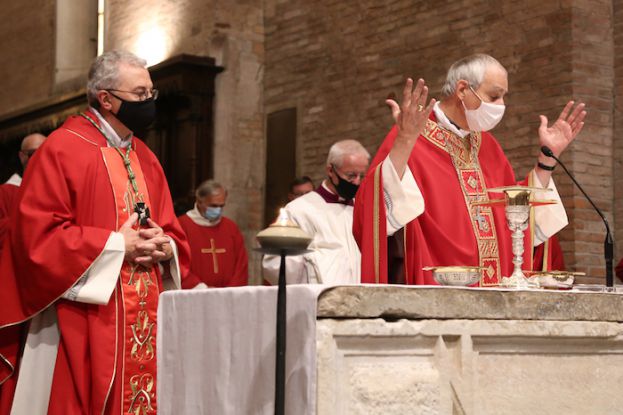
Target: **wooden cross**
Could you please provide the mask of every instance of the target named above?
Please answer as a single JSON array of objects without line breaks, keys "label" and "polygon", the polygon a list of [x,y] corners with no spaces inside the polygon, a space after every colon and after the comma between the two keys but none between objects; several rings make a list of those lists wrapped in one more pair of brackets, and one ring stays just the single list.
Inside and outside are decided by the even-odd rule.
[{"label": "wooden cross", "polygon": [[217,254],[226,252],[226,249],[217,249],[215,246],[215,242],[213,238],[210,238],[211,247],[209,248],[210,249],[206,248],[201,249],[201,253],[207,253],[212,254],[213,262],[213,269],[215,274],[219,273]]}]

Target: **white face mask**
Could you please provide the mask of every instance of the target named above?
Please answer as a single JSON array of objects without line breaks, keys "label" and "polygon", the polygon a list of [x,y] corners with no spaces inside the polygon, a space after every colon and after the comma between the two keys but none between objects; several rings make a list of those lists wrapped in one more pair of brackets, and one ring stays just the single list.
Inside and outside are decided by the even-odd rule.
[{"label": "white face mask", "polygon": [[463,103],[465,110],[465,114],[468,126],[471,131],[488,131],[494,128],[501,120],[505,111],[505,105],[488,103],[483,101],[470,86],[475,95],[480,99],[481,103],[479,107],[473,111],[466,108],[464,102]]}]

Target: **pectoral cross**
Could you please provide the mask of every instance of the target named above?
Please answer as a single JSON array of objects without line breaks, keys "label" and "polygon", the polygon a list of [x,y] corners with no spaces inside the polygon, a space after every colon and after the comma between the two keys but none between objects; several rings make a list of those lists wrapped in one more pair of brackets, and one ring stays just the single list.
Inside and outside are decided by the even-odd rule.
[{"label": "pectoral cross", "polygon": [[478,227],[481,231],[486,232],[489,230],[489,226],[484,215],[482,217],[480,207],[476,207],[476,215],[475,213],[474,218],[478,223]]},{"label": "pectoral cross", "polygon": [[212,254],[213,262],[213,269],[215,274],[219,273],[217,254],[226,252],[226,249],[217,249],[215,246],[215,242],[213,238],[210,238],[211,247],[209,248],[205,248],[201,249],[201,253],[205,253]]},{"label": "pectoral cross", "polygon": [[134,212],[138,213],[139,216],[138,221],[141,226],[147,226],[147,221],[150,217],[150,209],[146,205],[144,202],[137,202],[134,206]]}]

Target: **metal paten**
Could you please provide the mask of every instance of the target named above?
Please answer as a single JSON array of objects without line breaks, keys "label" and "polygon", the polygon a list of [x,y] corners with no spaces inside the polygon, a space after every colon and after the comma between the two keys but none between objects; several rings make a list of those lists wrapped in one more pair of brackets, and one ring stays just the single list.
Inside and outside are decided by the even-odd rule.
[{"label": "metal paten", "polygon": [[585,276],[585,273],[581,272],[561,271],[543,271],[534,273],[528,278],[531,280],[536,280],[541,288],[550,289],[556,289],[563,290],[572,288],[576,276]]}]

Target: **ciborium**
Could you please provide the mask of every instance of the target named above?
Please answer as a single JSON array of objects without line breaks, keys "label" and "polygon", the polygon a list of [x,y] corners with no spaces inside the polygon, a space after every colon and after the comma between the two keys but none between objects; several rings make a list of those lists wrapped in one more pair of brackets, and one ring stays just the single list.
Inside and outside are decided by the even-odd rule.
[{"label": "ciborium", "polygon": [[[529,280],[522,270],[523,256],[525,250],[524,243],[524,232],[528,227],[530,216],[531,203],[530,197],[533,192],[541,192],[548,191],[551,189],[523,186],[510,186],[488,189],[489,192],[500,193],[505,193],[505,212],[508,226],[511,232],[512,249],[514,269],[511,275],[507,277],[502,277],[499,286],[507,288],[520,289],[539,288],[538,279]],[[536,203],[537,205],[552,203],[553,202],[546,201]]]}]

